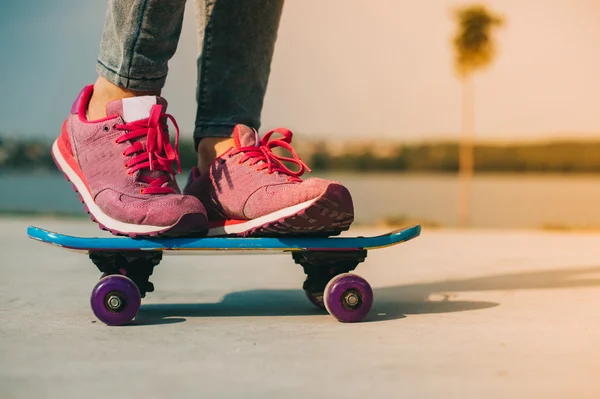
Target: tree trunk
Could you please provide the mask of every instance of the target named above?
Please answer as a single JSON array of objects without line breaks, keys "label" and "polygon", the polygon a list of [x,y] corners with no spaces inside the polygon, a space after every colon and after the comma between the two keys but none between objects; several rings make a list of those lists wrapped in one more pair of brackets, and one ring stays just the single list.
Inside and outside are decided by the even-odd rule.
[{"label": "tree trunk", "polygon": [[458,205],[458,227],[469,227],[471,220],[471,209],[472,183],[474,163],[474,146],[473,129],[474,121],[473,86],[472,78],[468,75],[462,78],[462,132],[459,150],[459,182]]}]

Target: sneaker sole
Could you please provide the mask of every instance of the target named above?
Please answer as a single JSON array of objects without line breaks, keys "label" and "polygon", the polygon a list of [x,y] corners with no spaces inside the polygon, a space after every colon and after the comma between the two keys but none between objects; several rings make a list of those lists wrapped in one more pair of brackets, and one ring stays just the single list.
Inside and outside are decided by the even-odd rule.
[{"label": "sneaker sole", "polygon": [[168,226],[139,225],[121,222],[112,218],[104,213],[94,202],[87,186],[82,180],[80,176],[70,165],[61,152],[58,143],[60,136],[53,144],[51,153],[57,167],[63,174],[66,180],[71,183],[74,190],[78,195],[80,200],[84,205],[85,210],[90,216],[91,220],[97,223],[101,230],[108,231],[114,235],[127,236],[132,238],[139,237],[164,235],[203,234],[207,231],[201,231],[194,228],[199,225],[199,218],[203,218],[206,224],[206,216],[200,213],[183,215],[175,224]]},{"label": "sneaker sole", "polygon": [[252,220],[240,222],[231,222],[222,226],[209,228],[208,236],[266,237],[297,236],[332,236],[337,235],[349,228],[354,219],[352,201],[347,189],[340,185],[332,184],[327,189],[320,197]]}]

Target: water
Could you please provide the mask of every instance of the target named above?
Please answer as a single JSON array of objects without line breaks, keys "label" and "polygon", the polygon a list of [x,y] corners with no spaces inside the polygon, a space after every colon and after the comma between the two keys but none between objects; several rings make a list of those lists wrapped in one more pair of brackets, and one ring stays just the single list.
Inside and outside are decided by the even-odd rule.
[{"label": "water", "polygon": [[[536,228],[545,227],[600,228],[600,176],[510,175],[503,176],[483,175],[474,177],[472,196],[472,226],[495,228]],[[362,174],[321,175],[339,180],[347,186],[354,196],[357,223],[368,224],[380,223],[385,219],[401,221],[407,219],[445,226],[456,226],[458,183],[456,176],[444,175]],[[16,174],[2,174],[0,178],[0,212],[32,212],[77,215],[83,215],[83,207],[67,182],[58,173]],[[178,179],[183,186],[186,174],[181,174]]]}]

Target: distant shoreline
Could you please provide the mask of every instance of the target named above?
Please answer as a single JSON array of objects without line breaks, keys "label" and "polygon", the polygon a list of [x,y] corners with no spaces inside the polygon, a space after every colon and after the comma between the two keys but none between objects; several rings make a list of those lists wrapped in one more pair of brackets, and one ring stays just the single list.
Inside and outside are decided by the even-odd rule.
[{"label": "distant shoreline", "polygon": [[[432,171],[423,171],[371,170],[364,171],[348,170],[320,170],[316,169],[312,173],[307,172],[301,177],[305,178],[317,176],[337,176],[341,177],[346,176],[399,176],[418,177],[437,176],[458,177],[458,172]],[[496,177],[500,178],[504,177],[509,178],[519,177],[526,178],[554,178],[558,177],[573,178],[600,178],[600,171],[596,172],[581,172],[577,171],[567,172],[562,172],[550,171],[546,172],[532,171],[474,171],[474,177]],[[6,169],[0,168],[0,173],[12,177],[37,175],[42,176],[52,176],[63,175],[60,171],[55,168],[47,168],[23,169]],[[188,176],[189,169],[184,169],[178,178],[182,176]]]},{"label": "distant shoreline", "polygon": [[[296,151],[307,164],[317,173],[381,173],[456,174],[458,170],[458,159],[459,147],[458,143],[449,141],[414,143],[404,143],[388,140],[381,140],[377,142],[365,142],[314,140],[300,136],[295,144]],[[591,175],[600,174],[600,141],[563,141],[495,144],[482,142],[476,143],[474,147],[474,172],[480,174],[547,174],[570,175],[576,174]],[[45,140],[25,139],[8,139],[0,137],[0,172],[32,172],[56,170],[50,154],[50,142]],[[180,156],[183,169],[189,169],[197,162],[197,155],[191,141],[182,141],[180,145]]]}]

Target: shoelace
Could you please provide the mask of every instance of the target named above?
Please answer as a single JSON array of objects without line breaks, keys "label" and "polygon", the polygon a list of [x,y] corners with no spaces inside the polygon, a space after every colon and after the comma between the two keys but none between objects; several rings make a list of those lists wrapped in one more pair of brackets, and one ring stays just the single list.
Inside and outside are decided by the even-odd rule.
[{"label": "shoelace", "polygon": [[[139,179],[150,186],[141,189],[141,194],[166,194],[175,192],[172,188],[161,186],[169,180],[168,174],[174,174],[172,164],[176,161],[178,165],[178,173],[181,173],[178,145],[179,139],[179,130],[173,115],[162,113],[161,105],[154,105],[150,112],[149,118],[119,125],[115,125],[116,129],[128,131],[119,137],[114,142],[119,143],[140,138],[146,136],[146,146],[144,147],[143,140],[137,140],[123,152],[124,157],[136,154],[124,164],[130,175],[139,170],[163,171],[167,173],[157,177],[152,177],[142,174]],[[175,141],[175,149],[171,146],[166,124],[160,123],[163,117],[171,120],[176,130]]]},{"label": "shoelace", "polygon": [[[262,161],[263,163],[257,167],[257,171],[267,169],[269,174],[276,172],[288,175],[291,181],[301,181],[300,176],[306,171],[313,172],[299,157],[290,144],[292,139],[293,134],[290,130],[283,128],[277,128],[266,133],[257,146],[250,146],[238,148],[230,152],[231,156],[240,153],[244,154],[239,161],[240,164],[250,160],[249,166],[253,166]],[[291,153],[292,157],[285,157],[277,155],[271,150],[276,147],[282,147]],[[301,168],[296,171],[289,169],[283,162],[289,162],[297,165]],[[284,137],[271,139],[271,136],[276,133]]]}]

